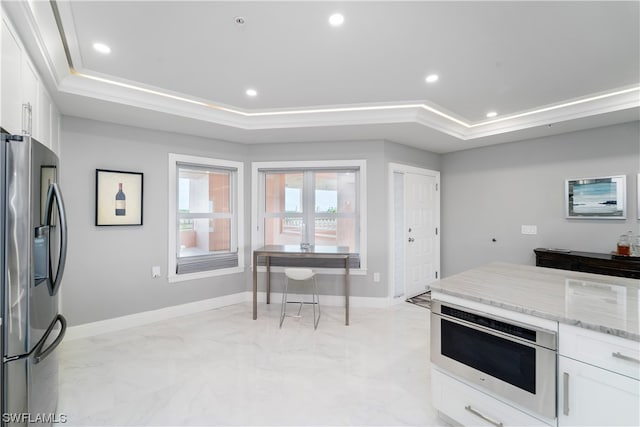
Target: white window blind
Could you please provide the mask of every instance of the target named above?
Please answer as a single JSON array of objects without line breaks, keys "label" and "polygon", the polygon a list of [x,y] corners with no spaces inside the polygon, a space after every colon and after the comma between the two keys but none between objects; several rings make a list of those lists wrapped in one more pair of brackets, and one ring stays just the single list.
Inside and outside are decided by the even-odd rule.
[{"label": "white window blind", "polygon": [[239,237],[241,233],[241,219],[239,202],[242,193],[240,171],[242,167],[240,163],[190,156],[170,155],[170,165],[174,172],[172,176],[173,201],[169,219],[173,224],[170,254],[170,274],[177,276],[240,267],[242,255],[239,250]]},{"label": "white window blind", "polygon": [[[265,245],[298,245],[303,242],[319,246],[347,246],[351,253],[351,268],[360,268],[360,220],[361,216],[360,195],[360,167],[320,167],[306,168],[267,168],[259,169],[258,227],[261,231],[260,236]],[[312,260],[318,265],[310,265],[308,260],[279,258],[272,260],[273,265],[295,266],[299,261],[310,267],[344,267],[342,260]]]}]

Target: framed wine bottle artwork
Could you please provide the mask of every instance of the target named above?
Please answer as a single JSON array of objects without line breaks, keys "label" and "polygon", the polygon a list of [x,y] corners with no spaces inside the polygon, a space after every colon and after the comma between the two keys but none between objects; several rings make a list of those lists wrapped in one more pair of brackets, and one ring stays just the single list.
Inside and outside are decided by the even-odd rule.
[{"label": "framed wine bottle artwork", "polygon": [[143,173],[96,169],[96,198],[95,221],[96,226],[142,225],[143,221]]}]

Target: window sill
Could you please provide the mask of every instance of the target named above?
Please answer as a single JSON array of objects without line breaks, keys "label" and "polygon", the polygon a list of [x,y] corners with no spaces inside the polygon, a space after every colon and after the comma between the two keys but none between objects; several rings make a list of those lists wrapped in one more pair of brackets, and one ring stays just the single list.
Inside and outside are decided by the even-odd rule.
[{"label": "window sill", "polygon": [[200,279],[219,276],[241,273],[245,271],[244,267],[234,267],[222,269],[205,271],[193,273],[181,274],[180,275],[174,274],[168,276],[168,282],[170,283],[187,281]]},{"label": "window sill", "polygon": [[[314,271],[319,274],[326,275],[344,275],[346,269],[342,268],[314,268]],[[349,269],[350,276],[357,276],[361,275],[363,276],[367,274],[367,269],[357,268],[359,269]],[[286,267],[278,266],[274,266],[270,268],[271,273],[283,273]],[[258,273],[266,273],[266,266],[258,266]],[[253,271],[253,267],[250,267],[251,271]]]}]

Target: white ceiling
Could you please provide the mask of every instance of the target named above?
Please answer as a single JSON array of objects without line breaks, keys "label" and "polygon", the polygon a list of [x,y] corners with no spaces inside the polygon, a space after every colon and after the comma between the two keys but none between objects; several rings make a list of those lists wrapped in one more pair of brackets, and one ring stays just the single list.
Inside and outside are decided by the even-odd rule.
[{"label": "white ceiling", "polygon": [[[385,139],[438,152],[451,151],[640,119],[640,2],[522,1],[507,2],[355,1],[348,2],[196,1],[57,1],[63,32],[75,72],[71,72],[49,2],[6,7],[13,19],[32,23],[30,31],[18,30],[36,49],[34,61],[48,72],[56,100],[66,114],[247,143],[367,139]],[[328,25],[328,17],[335,12],[343,13],[346,22],[338,28]],[[99,54],[91,46],[99,40],[112,48],[110,55]],[[430,85],[423,79],[433,72],[441,78]],[[245,95],[246,88],[255,88],[259,95],[253,98]],[[499,112],[493,121],[484,116],[491,110]],[[245,25],[235,24],[235,17],[244,17]]]}]

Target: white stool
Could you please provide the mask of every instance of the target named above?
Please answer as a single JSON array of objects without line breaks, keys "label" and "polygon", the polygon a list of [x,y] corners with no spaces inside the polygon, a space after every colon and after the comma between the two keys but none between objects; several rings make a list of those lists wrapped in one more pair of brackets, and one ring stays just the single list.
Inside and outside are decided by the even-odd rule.
[{"label": "white stool", "polygon": [[[314,322],[314,329],[317,329],[320,318],[320,310],[319,297],[317,289],[317,284],[315,274],[312,269],[302,268],[285,268],[285,288],[282,297],[282,301],[280,323],[280,328],[281,328],[285,317],[287,316],[286,312],[288,285],[289,280],[302,281],[308,281],[309,279],[313,279],[313,302],[305,304],[313,304]],[[300,314],[302,306],[306,302],[300,301],[300,306],[297,315],[288,315],[292,317],[301,317]],[[317,317],[316,316],[316,305],[318,306]]]}]

